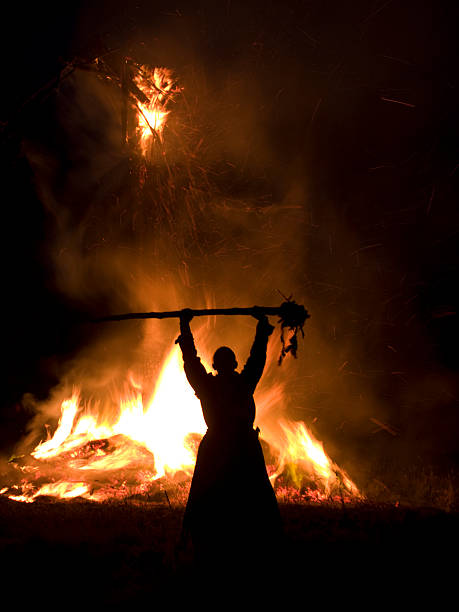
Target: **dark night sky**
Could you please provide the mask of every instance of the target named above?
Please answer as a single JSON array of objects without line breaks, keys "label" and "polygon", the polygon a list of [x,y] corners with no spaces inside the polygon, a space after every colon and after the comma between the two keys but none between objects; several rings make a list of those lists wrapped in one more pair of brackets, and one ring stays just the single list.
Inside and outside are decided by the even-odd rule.
[{"label": "dark night sky", "polygon": [[[398,398],[388,420],[431,458],[459,459],[458,317],[459,209],[457,205],[458,147],[458,92],[454,10],[444,3],[441,9],[421,1],[388,2],[384,0],[347,2],[329,1],[167,3],[85,2],[54,8],[9,6],[3,17],[1,122],[9,122],[2,135],[3,178],[2,245],[4,346],[7,363],[2,403],[4,445],[15,436],[18,418],[14,407],[26,390],[44,396],[55,381],[48,370],[49,359],[69,357],[78,343],[72,331],[73,305],[56,290],[50,276],[46,245],[53,228],[34,191],[26,160],[21,154],[21,139],[43,137],[40,127],[52,120],[52,101],[23,103],[58,73],[64,62],[78,56],[87,60],[111,48],[145,48],[156,37],[167,41],[164,52],[177,67],[200,64],[216,87],[237,70],[247,97],[267,100],[258,106],[257,117],[269,147],[267,176],[277,167],[278,177],[269,188],[282,200],[292,174],[308,178],[310,229],[304,240],[309,272],[304,289],[313,304],[324,304],[319,325],[332,328],[331,321],[340,321],[340,334],[358,338],[361,369],[390,373],[373,379],[374,394],[386,400]],[[419,389],[405,414],[401,397],[407,398],[415,386]],[[390,435],[381,442],[393,445]]]}]

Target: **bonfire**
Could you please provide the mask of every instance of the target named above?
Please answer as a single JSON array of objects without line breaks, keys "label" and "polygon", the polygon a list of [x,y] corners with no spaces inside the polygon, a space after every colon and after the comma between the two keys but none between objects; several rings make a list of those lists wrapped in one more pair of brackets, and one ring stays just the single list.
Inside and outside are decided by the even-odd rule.
[{"label": "bonfire", "polygon": [[[0,493],[11,500],[30,503],[44,496],[62,499],[82,498],[96,502],[124,499],[139,499],[158,503],[183,504],[186,500],[199,442],[206,429],[199,403],[185,377],[180,353],[171,336],[160,367],[154,378],[138,375],[127,368],[122,383],[103,400],[91,398],[85,389],[85,381],[73,380],[71,389],[62,385],[46,404],[46,415],[59,415],[54,426],[47,425],[39,442],[11,458],[9,475],[0,486]],[[354,501],[363,497],[348,475],[326,453],[323,446],[305,422],[289,419],[282,407],[287,391],[284,384],[263,384],[256,396],[258,426],[271,480],[279,499],[301,502]],[[83,69],[94,73],[103,83],[115,88],[120,96],[122,141],[136,157],[141,178],[153,162],[164,157],[168,123],[174,104],[184,92],[171,70],[163,67],[150,67],[125,58],[119,74],[100,58]],[[280,317],[281,361],[289,353],[296,357],[298,335],[308,315],[305,309],[287,298],[281,306],[265,308],[267,314]],[[250,314],[251,308],[212,309],[195,310],[196,315]],[[165,318],[150,312],[105,317],[106,319]],[[208,334],[203,326],[197,333],[197,343],[206,345]],[[277,367],[274,351],[270,351],[268,367]],[[287,329],[292,333],[286,346],[284,335]],[[75,70],[83,66],[75,63],[70,68]],[[72,71],[68,69],[62,75],[67,76]]]}]

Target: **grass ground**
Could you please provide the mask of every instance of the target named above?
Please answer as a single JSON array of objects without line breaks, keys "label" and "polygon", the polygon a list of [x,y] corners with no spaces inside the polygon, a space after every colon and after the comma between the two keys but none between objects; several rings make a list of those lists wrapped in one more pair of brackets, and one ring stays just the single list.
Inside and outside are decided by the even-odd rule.
[{"label": "grass ground", "polygon": [[[43,601],[48,608],[85,607],[91,609],[108,609],[144,606],[163,601],[173,610],[180,597],[186,597],[189,603],[201,601],[210,587],[208,579],[194,566],[190,548],[177,552],[183,508],[159,504],[126,502],[104,504],[75,500],[64,502],[42,499],[30,505],[0,498],[0,549],[3,561],[2,600],[24,605],[28,602],[38,606]],[[395,597],[401,587],[408,592],[424,592],[427,587],[435,587],[441,595],[452,582],[459,541],[459,514],[437,509],[388,504],[363,503],[356,505],[281,504],[285,533],[285,546],[268,560],[268,570],[253,579],[253,587],[258,594],[277,594],[286,602],[291,596],[311,603],[313,595],[318,602],[363,602],[369,590],[372,603],[386,596]],[[231,592],[237,590],[237,578],[230,578]]]}]

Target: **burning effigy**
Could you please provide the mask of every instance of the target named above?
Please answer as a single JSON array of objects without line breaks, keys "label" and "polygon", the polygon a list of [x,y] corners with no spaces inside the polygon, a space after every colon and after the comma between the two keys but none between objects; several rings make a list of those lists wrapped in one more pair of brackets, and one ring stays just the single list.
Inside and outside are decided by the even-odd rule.
[{"label": "burning effigy", "polygon": [[[163,351],[156,372],[134,363],[132,369],[128,366],[115,387],[106,388],[106,397],[93,397],[85,388],[85,380],[75,375],[63,384],[38,411],[42,417],[33,423],[35,438],[39,427],[47,436],[32,444],[33,435],[10,460],[8,476],[0,486],[0,494],[18,502],[32,502],[43,496],[61,499],[82,498],[96,502],[125,499],[139,499],[161,503],[183,504],[186,499],[195,463],[198,444],[206,430],[199,401],[187,383],[179,350],[170,338],[163,341]],[[261,386],[256,396],[258,425],[271,481],[279,498],[296,501],[357,500],[362,495],[347,473],[333,462],[305,422],[289,419],[282,407],[286,395],[285,382],[269,383]],[[173,105],[182,91],[172,71],[163,67],[150,67],[125,58],[119,74],[100,58],[84,68],[103,82],[114,86],[120,97],[122,145],[128,146],[138,161],[137,181],[142,188],[147,172],[161,172],[156,168],[148,170],[149,164],[166,163],[166,177],[155,192],[155,198],[176,193],[174,177],[162,148],[167,140],[167,123]],[[287,299],[280,307],[265,307],[265,314],[280,317],[280,358],[276,359],[274,348],[268,356],[268,367],[276,367],[289,353],[295,357],[298,346],[297,337],[309,315],[304,308]],[[104,320],[152,319],[178,316],[178,311],[110,315]],[[194,314],[212,317],[221,314],[251,315],[251,308],[214,308],[194,309]],[[198,330],[197,338],[207,344],[209,334],[204,326]],[[188,290],[192,288],[185,265],[180,277]],[[45,422],[44,417],[53,415],[54,427]],[[170,222],[170,212],[163,200],[166,219]],[[287,345],[284,335],[289,329],[291,336]],[[198,190],[192,180],[190,190]]]}]

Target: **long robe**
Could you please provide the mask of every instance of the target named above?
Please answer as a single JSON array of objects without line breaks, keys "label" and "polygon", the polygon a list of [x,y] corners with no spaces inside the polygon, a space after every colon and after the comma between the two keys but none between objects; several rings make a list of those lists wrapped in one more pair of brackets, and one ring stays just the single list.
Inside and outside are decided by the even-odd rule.
[{"label": "long robe", "polygon": [[184,531],[190,534],[197,553],[216,555],[216,551],[248,555],[264,549],[270,541],[278,540],[281,530],[281,521],[276,498],[268,476],[261,446],[258,437],[258,429],[254,430],[255,408],[253,394],[265,366],[268,339],[272,329],[267,321],[260,321],[257,326],[257,330],[248,361],[242,371],[213,375],[207,372],[198,357],[189,325],[182,323],[180,336],[178,340],[182,351],[186,376],[201,402],[204,418],[208,428],[200,444],[183,523]]}]

